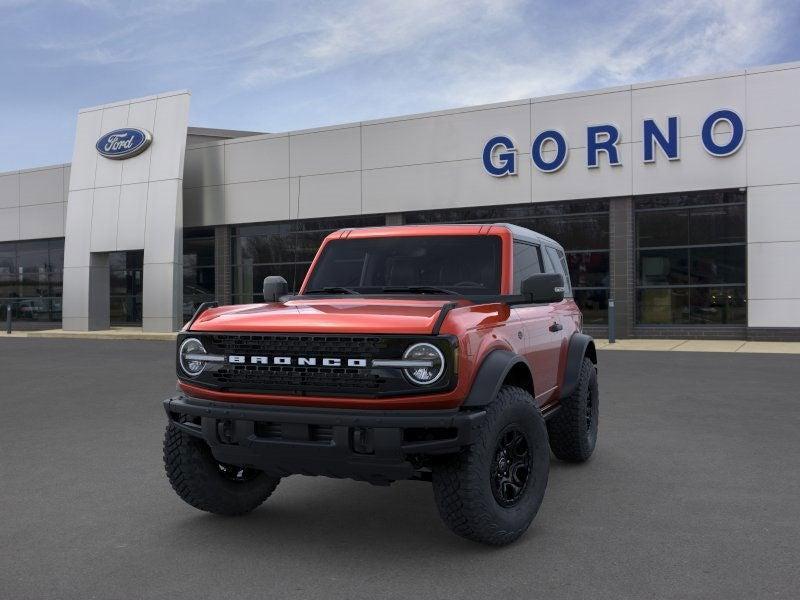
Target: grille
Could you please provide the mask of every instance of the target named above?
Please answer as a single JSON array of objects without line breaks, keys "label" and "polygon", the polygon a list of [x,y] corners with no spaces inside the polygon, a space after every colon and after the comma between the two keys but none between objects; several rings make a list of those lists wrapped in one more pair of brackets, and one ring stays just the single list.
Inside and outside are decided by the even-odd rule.
[{"label": "grille", "polygon": [[[386,382],[380,372],[367,368],[284,365],[241,364],[227,364],[209,373],[212,382],[221,388],[272,391],[290,394],[300,394],[314,392],[349,394],[374,394],[380,392]],[[375,337],[339,336],[282,336],[260,335],[212,335],[203,340],[207,350],[210,354],[239,355],[254,355],[290,357],[333,357],[343,359],[353,358],[366,359],[368,365],[373,358],[385,355],[387,351],[392,352],[386,339]]]}]

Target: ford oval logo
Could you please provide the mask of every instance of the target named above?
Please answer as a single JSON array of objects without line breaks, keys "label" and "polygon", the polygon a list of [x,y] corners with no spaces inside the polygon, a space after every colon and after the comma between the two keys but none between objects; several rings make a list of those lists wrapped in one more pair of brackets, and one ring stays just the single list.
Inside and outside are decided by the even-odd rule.
[{"label": "ford oval logo", "polygon": [[152,141],[152,135],[148,131],[135,128],[125,128],[112,131],[104,135],[97,141],[96,146],[97,151],[104,157],[117,160],[126,159],[137,155],[146,150]]}]

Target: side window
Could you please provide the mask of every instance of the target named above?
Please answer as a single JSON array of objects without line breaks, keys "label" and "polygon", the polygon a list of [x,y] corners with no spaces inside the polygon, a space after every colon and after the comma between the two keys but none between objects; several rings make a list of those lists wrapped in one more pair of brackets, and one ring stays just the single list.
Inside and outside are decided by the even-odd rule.
[{"label": "side window", "polygon": [[514,244],[514,254],[513,258],[514,276],[513,286],[515,294],[520,293],[522,281],[533,274],[542,273],[542,268],[539,253],[539,248],[531,244],[515,241]]},{"label": "side window", "polygon": [[564,253],[561,251],[551,247],[546,247],[546,252],[554,268],[554,272],[560,273],[564,276],[565,290],[564,297],[572,297],[572,291],[567,262]]}]

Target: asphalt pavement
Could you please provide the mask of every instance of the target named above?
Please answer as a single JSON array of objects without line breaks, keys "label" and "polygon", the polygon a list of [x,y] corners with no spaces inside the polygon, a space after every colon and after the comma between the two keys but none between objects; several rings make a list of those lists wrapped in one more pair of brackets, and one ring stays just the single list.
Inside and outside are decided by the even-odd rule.
[{"label": "asphalt pavement", "polygon": [[800,587],[800,356],[786,355],[600,351],[601,420],[598,447],[590,463],[576,466],[552,461],[548,492],[536,521],[519,543],[498,550],[454,537],[438,519],[429,483],[403,482],[384,488],[358,482],[299,477],[283,480],[272,498],[248,517],[226,518],[204,514],[182,503],[169,486],[162,467],[161,446],[165,418],[159,401],[174,391],[173,342],[24,339],[0,339],[0,599],[269,598],[470,599],[474,598],[721,599],[798,598]]}]

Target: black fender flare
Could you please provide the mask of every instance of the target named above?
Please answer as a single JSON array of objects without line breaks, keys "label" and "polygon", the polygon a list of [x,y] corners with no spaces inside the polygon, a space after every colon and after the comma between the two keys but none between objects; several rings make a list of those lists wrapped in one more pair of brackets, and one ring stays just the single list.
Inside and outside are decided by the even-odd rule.
[{"label": "black fender flare", "polygon": [[464,407],[483,407],[494,401],[506,377],[513,367],[520,363],[525,364],[526,369],[531,369],[523,357],[508,350],[502,349],[494,349],[487,355],[480,366],[469,393],[462,405]]},{"label": "black fender flare", "polygon": [[583,333],[575,332],[570,339],[567,354],[567,359],[563,382],[560,389],[560,398],[567,398],[573,393],[577,385],[583,360],[585,356],[589,357],[596,366],[597,360],[595,345],[593,338]]}]

